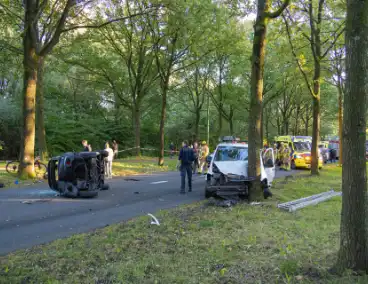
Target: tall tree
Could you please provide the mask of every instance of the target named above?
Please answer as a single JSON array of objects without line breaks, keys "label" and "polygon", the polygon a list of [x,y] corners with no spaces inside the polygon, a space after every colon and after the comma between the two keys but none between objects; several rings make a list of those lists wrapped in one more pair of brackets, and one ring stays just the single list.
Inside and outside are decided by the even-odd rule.
[{"label": "tall tree", "polygon": [[[306,3],[300,0],[298,9],[294,9],[294,15],[289,11],[283,17],[285,24],[287,34],[293,55],[299,69],[302,74],[312,98],[313,106],[312,150],[311,173],[316,176],[319,172],[319,156],[318,145],[320,137],[321,101],[322,62],[329,54],[329,53],[343,33],[344,29],[344,21],[335,21],[337,7],[326,4],[326,0],[310,0]],[[292,23],[292,27],[296,27],[298,32],[303,38],[307,40],[307,44],[309,44],[313,60],[313,74],[308,74],[304,67],[305,55],[298,56],[295,46],[293,42],[291,28],[286,18]],[[309,25],[309,31],[302,30],[298,24],[304,22],[307,17]],[[326,21],[329,19],[335,24],[331,26],[330,22]]]},{"label": "tall tree", "polygon": [[346,92],[344,100],[343,149],[342,196],[342,203],[340,249],[338,257],[338,267],[344,269],[352,269],[358,271],[368,271],[368,246],[367,242],[368,238],[367,229],[367,183],[365,153],[366,131],[367,82],[368,74],[368,1],[347,0],[347,7],[346,34],[345,38],[346,50]]},{"label": "tall tree", "polygon": [[[290,0],[284,0],[281,6],[274,12],[271,11],[271,0],[257,0],[257,17],[254,26],[254,33],[252,53],[251,62],[252,60],[251,73],[251,89],[250,108],[248,122],[249,161],[248,168],[248,176],[258,178],[260,177],[260,162],[259,151],[262,146],[261,136],[262,112],[263,88],[263,79],[265,55],[266,39],[267,25],[270,20],[279,17],[290,3]],[[256,186],[250,193],[250,199],[259,199],[262,192]]]}]

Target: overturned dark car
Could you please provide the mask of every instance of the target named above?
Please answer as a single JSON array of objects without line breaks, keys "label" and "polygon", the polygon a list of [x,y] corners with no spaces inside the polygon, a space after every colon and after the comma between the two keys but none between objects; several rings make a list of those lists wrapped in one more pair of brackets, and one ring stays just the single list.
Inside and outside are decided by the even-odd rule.
[{"label": "overturned dark car", "polygon": [[74,198],[77,197],[93,197],[97,196],[99,191],[109,189],[109,186],[104,182],[105,168],[105,158],[109,154],[105,151],[97,151],[95,152],[69,152],[59,156],[51,158],[48,164],[48,183],[50,188],[60,193],[61,196]]}]

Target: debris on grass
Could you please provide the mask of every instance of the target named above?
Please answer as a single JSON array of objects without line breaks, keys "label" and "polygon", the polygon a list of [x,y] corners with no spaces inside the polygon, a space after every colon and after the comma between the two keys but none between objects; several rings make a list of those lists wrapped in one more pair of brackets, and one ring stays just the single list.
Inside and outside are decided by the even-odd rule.
[{"label": "debris on grass", "polygon": [[278,208],[285,210],[289,212],[294,212],[299,209],[303,208],[310,205],[315,205],[319,203],[330,199],[336,196],[340,196],[343,194],[340,192],[335,192],[336,191],[332,190],[329,191],[302,198],[288,202],[284,203],[278,204]]},{"label": "debris on grass", "polygon": [[160,224],[158,220],[155,216],[150,213],[146,214],[152,218],[151,224],[153,225],[157,225],[160,226]]}]

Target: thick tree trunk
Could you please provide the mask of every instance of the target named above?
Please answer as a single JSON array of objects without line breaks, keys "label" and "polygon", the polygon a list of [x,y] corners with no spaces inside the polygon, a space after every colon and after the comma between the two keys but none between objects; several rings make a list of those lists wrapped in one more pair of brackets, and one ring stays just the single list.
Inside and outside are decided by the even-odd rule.
[{"label": "thick tree trunk", "polygon": [[37,132],[38,150],[41,160],[45,161],[48,159],[48,155],[46,139],[46,135],[44,117],[44,91],[43,87],[44,71],[44,58],[39,58],[38,64],[37,85],[37,92],[36,103],[37,101],[36,110],[37,110],[36,117],[36,126]]},{"label": "thick tree trunk", "polygon": [[134,130],[135,139],[136,155],[139,156],[141,155],[141,144],[140,140],[141,122],[141,117],[140,108],[139,104],[135,103],[137,104],[133,107],[133,118],[134,126],[133,124]]},{"label": "thick tree trunk", "polygon": [[368,17],[368,1],[362,1],[348,0],[347,5],[346,36],[346,72],[347,76],[344,102],[343,129],[343,149],[342,190],[342,200],[340,248],[338,256],[338,267],[341,269],[350,269],[367,272],[368,271],[367,218],[367,183],[365,153],[366,131],[366,99],[368,94],[366,86],[368,74],[368,59],[367,55],[368,49],[368,26],[365,24]]},{"label": "thick tree trunk", "polygon": [[342,143],[343,139],[343,93],[342,89],[341,82],[339,82],[338,91],[339,91],[338,106],[338,118],[339,136],[339,165],[342,166],[343,156],[342,157],[343,147]]},{"label": "thick tree trunk", "polygon": [[256,178],[256,182],[253,182],[254,186],[250,191],[249,200],[260,200],[262,197],[262,192],[259,185],[260,183],[260,161],[259,152],[262,146],[261,135],[262,111],[263,87],[263,75],[265,55],[266,37],[267,20],[264,15],[264,11],[266,10],[266,5],[265,1],[258,1],[258,9],[256,22],[254,26],[254,34],[252,55],[251,84],[251,91],[250,108],[248,128],[248,139],[249,149],[248,177],[252,178]]},{"label": "thick tree trunk", "polygon": [[32,35],[33,29],[31,29],[35,20],[37,12],[34,2],[28,1],[25,10],[25,26],[30,27],[25,30],[23,40],[24,56],[23,60],[24,74],[23,97],[23,121],[21,137],[20,161],[19,174],[20,178],[31,178],[35,177],[34,168],[35,130],[35,107],[37,79],[38,63],[38,59],[36,53],[36,45]]},{"label": "thick tree trunk", "polygon": [[320,131],[320,85],[319,68],[314,69],[316,70],[316,74],[314,78],[314,86],[313,109],[313,122],[312,137],[311,162],[311,174],[314,175],[318,175],[319,173],[319,168],[318,164],[319,160],[319,154],[318,147]]}]

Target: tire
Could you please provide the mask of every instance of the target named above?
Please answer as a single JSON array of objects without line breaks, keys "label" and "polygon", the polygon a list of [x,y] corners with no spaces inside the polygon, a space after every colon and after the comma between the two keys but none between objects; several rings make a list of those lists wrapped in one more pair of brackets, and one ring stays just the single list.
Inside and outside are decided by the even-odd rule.
[{"label": "tire", "polygon": [[292,170],[296,170],[296,168],[295,161],[292,161],[291,164],[291,168]]},{"label": "tire", "polygon": [[213,193],[207,190],[207,187],[205,190],[205,198],[208,199],[212,197],[213,197]]},{"label": "tire", "polygon": [[35,163],[34,167],[35,169],[35,173],[38,178],[40,178],[40,177],[44,179],[46,179],[48,174],[47,166],[44,164],[40,162],[36,162],[38,163]]},{"label": "tire", "polygon": [[14,175],[18,174],[19,165],[20,163],[16,161],[11,161],[6,164],[6,171],[10,174]]}]

